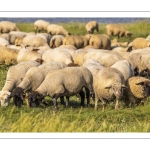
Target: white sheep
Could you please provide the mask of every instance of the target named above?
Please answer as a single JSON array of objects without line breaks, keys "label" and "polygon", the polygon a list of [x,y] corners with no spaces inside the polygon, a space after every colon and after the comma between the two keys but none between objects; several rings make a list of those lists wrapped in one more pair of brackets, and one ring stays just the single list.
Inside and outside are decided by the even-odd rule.
[{"label": "white sheep", "polygon": [[50,49],[45,51],[42,56],[42,60],[45,61],[43,63],[55,61],[58,62],[62,62],[66,64],[67,65],[75,63],[73,61],[73,59],[70,53],[67,51],[60,48],[55,49],[57,50],[53,49],[55,50],[50,50]]},{"label": "white sheep", "polygon": [[130,77],[134,76],[134,70],[130,63],[126,60],[119,60],[119,61],[112,65],[110,68],[115,68],[119,70],[123,75],[126,82]]},{"label": "white sheep", "polygon": [[63,35],[66,36],[71,34],[65,29],[63,28],[65,27],[55,24],[51,24],[47,26],[47,33],[53,35]]},{"label": "white sheep", "polygon": [[72,50],[77,50],[77,48],[75,46],[71,45],[60,45],[59,48],[66,48]]},{"label": "white sheep", "polygon": [[123,95],[122,89],[125,88],[125,81],[124,77],[121,72],[114,68],[103,68],[105,69],[101,69],[97,74],[94,81],[93,85],[96,99],[95,104],[95,109],[99,108],[98,107],[98,101],[100,100],[102,103],[103,107],[103,111],[105,110],[106,102],[107,101],[109,101],[116,100],[115,109],[118,109],[119,105],[119,101],[120,101]]},{"label": "white sheep", "polygon": [[132,42],[132,47],[131,45],[132,49],[133,50],[140,49],[148,47],[150,47],[150,40],[144,39],[146,38],[142,38],[138,37],[140,38],[135,38]]},{"label": "white sheep", "polygon": [[104,34],[94,34],[96,35],[92,35],[89,40],[89,45],[94,46],[95,49],[103,49],[110,50],[111,46],[111,41],[108,35]]},{"label": "white sheep", "polygon": [[93,34],[95,29],[98,33],[99,29],[99,26],[97,21],[91,21],[86,24],[86,29],[87,33]]},{"label": "white sheep", "polygon": [[82,59],[83,59],[83,63],[84,62],[89,59],[94,59],[98,61],[101,65],[105,67],[109,67],[113,65],[115,63],[120,60],[124,60],[123,59],[119,54],[116,54],[111,52],[107,52],[106,50],[106,53],[104,49],[104,51],[101,50],[97,51],[99,50],[94,50],[90,52],[88,52],[84,55]]},{"label": "white sheep", "polygon": [[39,60],[42,64],[42,54],[37,52],[38,50],[39,49],[34,49],[30,50],[26,48],[24,48],[20,49],[20,51],[18,53],[17,59],[17,63],[18,63],[31,60]]},{"label": "white sheep", "polygon": [[50,48],[47,42],[43,37],[35,35],[30,35],[25,37],[24,37],[22,41],[22,45],[24,46],[28,46],[27,45],[35,47],[46,46],[48,50]]},{"label": "white sheep", "polygon": [[[91,73],[87,68],[83,67],[67,67],[53,72],[48,73],[45,79],[39,87],[33,92],[29,95],[29,101],[30,107],[36,107],[40,105],[38,104],[42,101],[44,97],[48,95],[48,96],[52,97],[55,110],[57,110],[57,99],[61,96],[72,96],[78,94],[82,89],[84,87],[89,90],[88,91],[92,90],[92,88],[93,78]],[[88,106],[89,104],[89,98],[87,104]],[[83,97],[80,98],[83,99]]]},{"label": "white sheep", "polygon": [[48,72],[53,71],[64,68],[64,67],[68,67],[63,63],[56,62],[52,62],[50,63],[46,63],[42,65],[35,67],[30,68],[26,73],[23,80],[22,81],[12,92],[11,95],[12,98],[13,96],[13,100],[15,104],[17,107],[21,107],[21,105],[24,99],[23,97],[24,93],[29,93],[27,92],[33,91],[39,87],[40,85],[44,80]]},{"label": "white sheep", "polygon": [[89,40],[91,36],[92,35],[87,34],[84,36],[74,35],[66,36],[63,40],[63,45],[72,45],[76,47],[77,49],[87,47],[85,46],[89,45]]},{"label": "white sheep", "polygon": [[0,96],[1,106],[7,106],[9,102],[9,97],[13,89],[17,87],[21,82],[21,81],[24,77],[27,71],[32,67],[38,66],[41,64],[35,61],[26,61],[10,67],[7,73],[6,80],[5,84],[0,92]]},{"label": "white sheep", "polygon": [[46,32],[47,31],[47,27],[50,23],[50,22],[43,20],[36,20],[34,23],[34,28],[35,32],[41,32],[42,30]]},{"label": "white sheep", "polygon": [[11,49],[11,48],[0,46],[0,64],[10,65],[14,65],[18,63],[17,62],[18,51],[16,50]]},{"label": "white sheep", "polygon": [[10,39],[10,34],[8,33],[2,33],[4,34],[0,34],[0,37],[6,39],[8,42]]},{"label": "white sheep", "polygon": [[144,104],[146,100],[150,94],[150,80],[144,77],[135,76],[130,78],[129,77],[127,84],[128,87],[127,92],[126,99],[127,97],[127,104],[133,106],[136,104],[137,105]]},{"label": "white sheep", "polygon": [[63,44],[63,42],[64,36],[60,35],[55,35],[51,38],[50,43],[50,48],[53,48],[58,47]]},{"label": "white sheep", "polygon": [[104,68],[105,67],[101,65],[97,60],[93,59],[89,59],[85,61],[82,66],[87,68],[88,69],[89,69],[93,76],[93,79],[95,77],[98,71]]},{"label": "white sheep", "polygon": [[106,29],[107,35],[112,36],[112,35],[117,36],[118,36],[118,40],[120,37],[126,36],[127,37],[131,37],[132,33],[125,29],[125,27],[120,24],[108,24],[107,26],[106,24]]},{"label": "white sheep", "polygon": [[2,46],[6,46],[10,44],[8,40],[5,39],[0,37],[0,45]]},{"label": "white sheep", "polygon": [[19,29],[16,24],[17,23],[15,23],[8,21],[1,21],[0,24],[0,33],[9,33],[11,31],[19,31]]}]

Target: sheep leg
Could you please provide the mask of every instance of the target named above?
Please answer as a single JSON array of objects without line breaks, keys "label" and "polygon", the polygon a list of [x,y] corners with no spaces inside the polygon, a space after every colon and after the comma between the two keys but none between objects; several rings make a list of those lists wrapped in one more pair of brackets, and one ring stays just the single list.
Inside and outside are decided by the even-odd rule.
[{"label": "sheep leg", "polygon": [[27,107],[29,108],[29,103],[28,98],[28,94],[26,92],[25,97],[25,99]]},{"label": "sheep leg", "polygon": [[120,100],[116,99],[115,110],[117,110],[119,105],[119,101]]},{"label": "sheep leg", "polygon": [[62,96],[60,97],[61,105],[64,105],[64,96]]},{"label": "sheep leg", "polygon": [[90,90],[89,89],[85,87],[86,95],[87,103],[87,107],[91,106],[90,105]]},{"label": "sheep leg", "polygon": [[79,93],[81,101],[80,105],[83,106],[84,106],[85,94],[82,89]]},{"label": "sheep leg", "polygon": [[54,94],[53,99],[52,97],[54,108],[56,111],[58,109],[57,102],[57,100],[60,96],[61,98],[62,93],[57,93],[59,94]]},{"label": "sheep leg", "polygon": [[66,96],[66,107],[70,106],[69,105],[69,96]]}]

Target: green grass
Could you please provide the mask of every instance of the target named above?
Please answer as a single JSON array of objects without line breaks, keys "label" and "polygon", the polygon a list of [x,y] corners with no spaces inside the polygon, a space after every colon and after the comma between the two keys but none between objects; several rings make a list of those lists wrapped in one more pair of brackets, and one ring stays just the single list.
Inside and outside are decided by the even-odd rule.
[{"label": "green grass", "polygon": [[[39,108],[27,108],[25,102],[21,108],[16,108],[13,103],[11,99],[9,107],[0,107],[0,132],[64,132],[118,132],[123,132],[123,133],[127,132],[131,133],[136,132],[150,132],[150,100],[149,98],[145,106],[140,106],[132,108],[128,108],[122,107],[118,110],[114,110],[114,104],[108,104],[105,112],[102,111],[102,107],[99,101],[99,107],[98,111],[94,110],[94,103],[91,99],[91,107],[88,108],[84,107],[80,107],[80,102],[77,97],[73,96],[70,101],[70,107],[68,108],[63,107],[60,103],[60,101],[58,98],[58,104],[59,110],[55,113],[53,108],[53,104],[51,98],[46,97],[46,101],[50,103],[50,106],[46,107],[41,104]],[[146,21],[123,24],[127,29],[134,33],[132,39],[122,38],[121,37],[120,41],[125,41],[130,40],[130,41],[136,37],[145,37],[149,35],[150,27],[150,23],[146,20]],[[68,23],[58,23],[66,29],[73,34],[80,35],[85,35],[86,33],[85,27],[85,23],[72,22]],[[0,91],[5,83],[7,72],[10,66],[0,65]],[[32,23],[16,23],[21,31],[30,32],[34,31]],[[106,24],[99,24],[100,30],[98,34],[106,33],[105,28]],[[114,36],[110,38],[115,38]]]}]

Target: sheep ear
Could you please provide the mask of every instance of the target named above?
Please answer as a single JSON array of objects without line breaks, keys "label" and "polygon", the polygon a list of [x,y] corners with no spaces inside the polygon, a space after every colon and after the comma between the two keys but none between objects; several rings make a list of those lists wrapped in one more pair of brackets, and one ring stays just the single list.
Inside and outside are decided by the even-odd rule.
[{"label": "sheep ear", "polygon": [[136,85],[144,85],[144,81],[140,81],[142,82],[136,83]]},{"label": "sheep ear", "polygon": [[132,46],[130,46],[129,48],[128,46],[127,52],[131,52],[132,50]]},{"label": "sheep ear", "polygon": [[113,86],[109,85],[111,86],[106,86],[105,89],[109,89]]},{"label": "sheep ear", "polygon": [[123,84],[122,85],[121,87],[124,88],[129,88]]}]

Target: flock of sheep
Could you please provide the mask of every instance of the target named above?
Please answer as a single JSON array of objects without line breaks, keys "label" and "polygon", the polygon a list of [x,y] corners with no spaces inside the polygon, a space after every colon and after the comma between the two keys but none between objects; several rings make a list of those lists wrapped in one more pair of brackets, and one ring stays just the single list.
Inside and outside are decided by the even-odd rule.
[{"label": "flock of sheep", "polygon": [[[6,81],[0,92],[0,96],[1,106],[8,106],[11,97],[16,107],[21,107],[25,98],[28,107],[38,107],[41,103],[48,105],[44,100],[45,96],[50,96],[53,101],[54,109],[58,110],[57,99],[60,98],[61,104],[68,106],[69,104],[69,97],[74,95],[76,96],[80,95],[81,106],[85,106],[85,98],[86,100],[86,105],[90,107],[90,99],[95,100],[95,109],[98,109],[98,101],[101,101],[103,110],[105,110],[105,105],[112,101],[115,101],[115,109],[118,109],[121,101],[127,106],[139,105],[144,103],[150,94],[150,82],[149,77],[150,73],[150,69],[149,65],[150,61],[150,37],[144,38],[140,37],[135,39],[130,43],[124,42],[117,42],[122,36],[131,37],[132,33],[128,31],[120,24],[110,24],[106,26],[106,34],[98,34],[99,30],[99,24],[95,21],[88,22],[85,27],[87,34],[82,36],[77,35],[73,35],[67,31],[64,27],[56,24],[52,24],[44,20],[38,20],[34,22],[34,27],[35,31],[27,33],[19,30],[16,24],[8,21],[1,21],[0,24],[0,64],[12,65],[7,72]],[[114,36],[118,36],[118,39],[110,39],[110,36]]]}]

